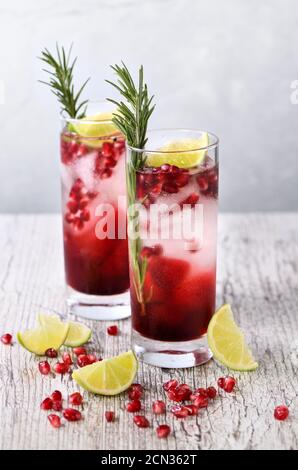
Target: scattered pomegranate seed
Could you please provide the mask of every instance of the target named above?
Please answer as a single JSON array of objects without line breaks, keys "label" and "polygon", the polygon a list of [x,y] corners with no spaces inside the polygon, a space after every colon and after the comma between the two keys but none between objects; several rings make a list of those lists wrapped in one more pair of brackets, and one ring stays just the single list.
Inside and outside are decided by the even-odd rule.
[{"label": "scattered pomegranate seed", "polygon": [[199,407],[193,404],[191,405],[185,405],[186,410],[187,408],[188,413],[190,416],[194,416],[198,414],[199,408]]},{"label": "scattered pomegranate seed", "polygon": [[79,421],[82,417],[81,412],[75,409],[70,408],[63,410],[63,415],[66,420],[71,421]]},{"label": "scattered pomegranate seed", "polygon": [[71,394],[69,398],[69,402],[73,405],[74,405],[78,406],[82,404],[83,400],[83,399],[82,395],[78,392],[74,392],[76,393]]},{"label": "scattered pomegranate seed", "polygon": [[87,353],[86,348],[82,347],[77,347],[73,348],[73,351],[76,356],[83,355],[83,354],[86,355]]},{"label": "scattered pomegranate seed", "polygon": [[160,400],[156,400],[152,405],[152,409],[154,414],[164,414],[166,410],[166,406],[164,402],[165,401]]},{"label": "scattered pomegranate seed", "polygon": [[127,411],[132,413],[140,411],[141,407],[141,403],[140,400],[136,399],[134,400],[133,400],[128,403],[127,402],[126,409]]},{"label": "scattered pomegranate seed", "polygon": [[53,410],[57,411],[61,411],[62,409],[62,401],[61,401],[55,400],[57,401],[53,401],[53,407],[52,405]]},{"label": "scattered pomegranate seed", "polygon": [[49,422],[50,422],[53,427],[58,428],[61,426],[61,421],[59,416],[54,414],[49,414],[48,417]]},{"label": "scattered pomegranate seed", "polygon": [[213,387],[208,387],[207,390],[207,395],[209,399],[214,399],[217,395],[217,390]]},{"label": "scattered pomegranate seed", "polygon": [[189,415],[189,411],[186,406],[176,405],[171,408],[171,412],[173,413],[175,417],[180,418],[184,418],[188,416]]},{"label": "scattered pomegranate seed", "polygon": [[46,356],[52,358],[56,358],[58,355],[57,351],[55,350],[56,349],[50,348],[46,350],[45,353]]},{"label": "scattered pomegranate seed", "polygon": [[78,356],[77,361],[79,367],[86,367],[84,366],[90,365],[90,361],[89,356],[90,355],[82,354]]},{"label": "scattered pomegranate seed", "polygon": [[7,333],[1,336],[1,342],[6,345],[10,345],[12,341],[12,335],[8,333]]},{"label": "scattered pomegranate seed", "polygon": [[204,397],[199,395],[200,396],[197,396],[193,402],[194,405],[200,409],[203,408],[207,408],[208,406],[208,398]]},{"label": "scattered pomegranate seed", "polygon": [[166,391],[168,391],[174,388],[177,388],[178,384],[178,381],[173,379],[163,384],[163,389]]},{"label": "scattered pomegranate seed", "polygon": [[107,422],[113,422],[114,420],[114,412],[112,411],[106,411],[105,414],[105,418]]},{"label": "scattered pomegranate seed", "polygon": [[51,370],[50,365],[47,361],[42,361],[38,363],[38,367],[41,374],[43,375],[47,375],[49,374]]},{"label": "scattered pomegranate seed", "polygon": [[68,372],[69,368],[69,365],[63,362],[59,362],[55,364],[54,367],[55,372],[62,375]]},{"label": "scattered pomegranate seed", "polygon": [[142,397],[143,393],[143,389],[142,385],[135,383],[130,386],[128,393],[129,398],[132,400],[139,399]]},{"label": "scattered pomegranate seed", "polygon": [[94,364],[92,363],[97,362],[98,359],[97,358],[94,354],[89,354],[87,355],[89,362],[89,364]]},{"label": "scattered pomegranate seed", "polygon": [[117,325],[111,325],[113,326],[109,326],[107,329],[107,333],[112,336],[116,336],[118,333],[118,329]]},{"label": "scattered pomegranate seed", "polygon": [[134,423],[139,427],[142,428],[146,428],[150,426],[148,419],[144,416],[140,415],[135,415],[133,419]]},{"label": "scattered pomegranate seed", "polygon": [[159,439],[160,438],[167,438],[171,431],[171,428],[167,425],[159,425],[156,429],[156,433]]},{"label": "scattered pomegranate seed", "polygon": [[231,393],[234,389],[236,385],[236,381],[233,377],[229,377],[229,376],[225,378],[224,392]]},{"label": "scattered pomegranate seed", "polygon": [[51,410],[53,408],[53,404],[52,400],[48,397],[44,399],[40,405],[40,408],[44,410]]},{"label": "scattered pomegranate seed", "polygon": [[207,396],[208,398],[208,394],[207,389],[202,388],[198,388],[195,392],[195,394],[197,394],[201,396],[206,398]]},{"label": "scattered pomegranate seed", "polygon": [[56,390],[51,394],[50,398],[51,398],[53,402],[56,401],[62,401],[62,395],[60,391]]},{"label": "scattered pomegranate seed", "polygon": [[289,415],[289,411],[288,407],[284,405],[279,405],[281,406],[277,406],[274,411],[274,417],[276,420],[283,421],[287,419]]},{"label": "scattered pomegranate seed", "polygon": [[218,387],[222,389],[224,388],[225,384],[225,379],[224,377],[220,377],[217,381]]},{"label": "scattered pomegranate seed", "polygon": [[171,387],[168,391],[167,394],[169,399],[173,401],[179,402],[187,400],[189,400],[192,394],[190,387],[186,384],[183,384],[179,385],[175,388]]},{"label": "scattered pomegranate seed", "polygon": [[63,362],[69,365],[72,365],[73,363],[72,358],[70,354],[66,352],[64,352],[62,356]]}]

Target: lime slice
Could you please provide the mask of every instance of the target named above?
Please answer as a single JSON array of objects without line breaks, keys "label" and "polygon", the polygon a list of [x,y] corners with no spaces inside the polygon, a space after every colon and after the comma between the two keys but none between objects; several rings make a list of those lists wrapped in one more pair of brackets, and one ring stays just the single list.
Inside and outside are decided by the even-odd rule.
[{"label": "lime slice", "polygon": [[133,381],[137,372],[138,365],[136,357],[132,351],[128,351],[110,359],[106,359],[78,369],[73,372],[72,376],[75,381],[86,390],[95,394],[108,395],[116,395],[129,388]]},{"label": "lime slice", "polygon": [[[33,353],[37,355],[44,355],[46,350],[50,348],[53,348],[57,350],[62,346],[67,336],[69,328],[69,324],[61,321],[57,315],[57,318],[49,320],[46,325],[42,324],[34,329],[28,330],[22,333],[20,332],[16,335],[19,342],[24,348]],[[41,317],[46,317],[45,315],[41,315]]]},{"label": "lime slice", "polygon": [[69,329],[64,345],[70,347],[77,347],[82,345],[86,343],[90,339],[92,332],[90,328],[83,324],[78,322],[72,322],[73,321],[69,322],[69,326],[70,325]]},{"label": "lime slice", "polygon": [[152,153],[147,155],[147,160],[146,162],[149,167],[159,167],[165,164],[175,165],[180,168],[191,168],[199,165],[203,160],[206,154],[206,148],[209,142],[208,134],[204,132],[199,139],[188,139],[170,142],[159,149],[162,152],[170,152],[168,153]]},{"label": "lime slice", "polygon": [[217,311],[212,318],[209,324],[207,333],[209,346],[216,360],[231,369],[241,371],[250,371],[254,370],[258,367],[258,363],[254,359],[250,350],[246,344],[243,332],[240,329],[235,322],[231,307],[230,305],[226,304]]},{"label": "lime slice", "polygon": [[[76,133],[83,137],[94,138],[100,138],[112,135],[119,132],[116,127],[111,121],[113,116],[112,115],[112,111],[108,113],[98,113],[94,115],[88,116],[78,121],[72,122],[72,127]],[[89,141],[85,142],[90,145]],[[95,144],[95,142],[92,143]]]}]

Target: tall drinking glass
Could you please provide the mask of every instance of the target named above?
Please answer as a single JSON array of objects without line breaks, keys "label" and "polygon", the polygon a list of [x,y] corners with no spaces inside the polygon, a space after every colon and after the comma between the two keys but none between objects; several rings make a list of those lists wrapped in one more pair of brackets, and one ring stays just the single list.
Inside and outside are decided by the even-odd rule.
[{"label": "tall drinking glass", "polygon": [[62,119],[61,146],[62,209],[63,217],[64,254],[66,281],[68,288],[68,296],[67,300],[70,312],[80,316],[96,319],[120,319],[130,315],[129,296],[128,249],[126,231],[125,149],[125,140],[111,121],[111,111],[108,103],[93,104],[86,114],[93,117],[84,120]]},{"label": "tall drinking glass", "polygon": [[148,132],[148,140],[145,150],[127,147],[127,170],[129,213],[129,223],[128,230],[129,238],[133,347],[138,356],[148,363],[162,367],[187,367],[202,364],[212,357],[206,341],[206,333],[209,322],[215,310],[216,282],[217,220],[218,186],[218,138],[212,134],[203,131],[181,130],[157,130]]}]

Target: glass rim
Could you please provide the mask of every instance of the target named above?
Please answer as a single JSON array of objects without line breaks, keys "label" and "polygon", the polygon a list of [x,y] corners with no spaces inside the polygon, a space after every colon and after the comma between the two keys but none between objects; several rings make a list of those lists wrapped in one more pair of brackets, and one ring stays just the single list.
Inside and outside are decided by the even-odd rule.
[{"label": "glass rim", "polygon": [[152,150],[145,148],[141,149],[130,145],[126,142],[127,148],[131,150],[139,153],[143,153],[143,152],[151,154],[173,154],[177,153],[182,154],[186,153],[212,149],[218,147],[219,143],[219,138],[215,134],[205,130],[200,129],[180,128],[157,128],[148,130],[148,134],[152,133],[161,132],[171,132],[175,131],[178,132],[201,133],[206,133],[213,138],[214,142],[205,146],[197,148],[193,148],[185,150],[156,150]]}]

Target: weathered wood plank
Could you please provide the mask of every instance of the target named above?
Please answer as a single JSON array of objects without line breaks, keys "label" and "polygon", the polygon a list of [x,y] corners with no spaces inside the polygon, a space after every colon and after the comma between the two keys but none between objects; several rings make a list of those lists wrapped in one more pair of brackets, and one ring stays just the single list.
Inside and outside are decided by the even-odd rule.
[{"label": "weathered wood plank", "polygon": [[[46,413],[39,410],[40,401],[55,388],[61,389],[66,396],[77,388],[68,377],[42,377],[37,370],[38,360],[15,344],[11,347],[0,346],[0,383],[1,449],[235,449],[298,449],[298,381],[297,375],[298,361],[298,214],[286,214],[226,215],[220,217],[218,292],[218,305],[228,301],[232,303],[238,320],[245,331],[260,362],[260,369],[252,374],[235,374],[239,381],[239,393],[222,397],[195,419],[176,420],[168,413],[165,419],[175,432],[166,440],[158,440],[155,436],[154,427],[165,418],[152,418],[153,428],[141,431],[132,425],[132,417],[124,411],[125,397],[104,398],[85,395],[84,422],[66,425],[58,431],[51,428],[47,422]],[[37,312],[65,312],[60,220],[58,216],[0,216],[0,332],[11,332],[15,335],[19,329],[32,326]],[[181,371],[165,371],[141,364],[138,380],[146,386],[145,407],[148,415],[153,400],[162,397],[161,384],[171,377],[176,377],[196,387],[214,383],[219,375],[226,372],[212,361],[203,367]],[[112,338],[105,334],[107,322],[93,323],[94,334],[92,348],[107,357],[130,347],[130,321],[119,322],[121,336]],[[287,402],[293,411],[290,419],[284,423],[277,423],[272,416],[275,405]],[[103,417],[105,409],[115,409],[118,423],[107,424]]]}]

